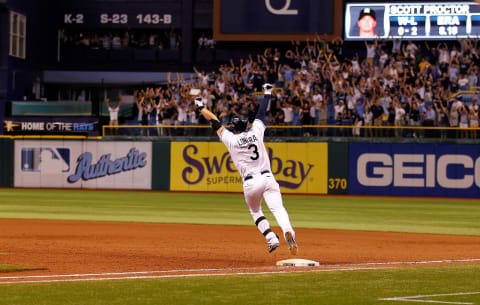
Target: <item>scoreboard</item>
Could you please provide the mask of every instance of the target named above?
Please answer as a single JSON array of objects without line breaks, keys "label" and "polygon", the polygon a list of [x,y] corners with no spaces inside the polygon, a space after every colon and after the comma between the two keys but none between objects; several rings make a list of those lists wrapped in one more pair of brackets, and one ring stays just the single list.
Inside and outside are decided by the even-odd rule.
[{"label": "scoreboard", "polygon": [[77,2],[73,5],[66,1],[65,7],[60,8],[57,21],[65,27],[77,28],[81,27],[92,28],[180,28],[182,25],[182,7],[180,2],[177,3],[173,2],[160,4],[153,2],[138,2],[134,1],[118,2],[93,2],[91,1]]},{"label": "scoreboard", "polygon": [[461,38],[478,38],[480,34],[480,6],[473,2],[407,2],[403,3],[351,3],[346,5],[345,20],[345,40],[362,40],[379,38],[388,39],[400,38],[426,40],[453,40]]}]

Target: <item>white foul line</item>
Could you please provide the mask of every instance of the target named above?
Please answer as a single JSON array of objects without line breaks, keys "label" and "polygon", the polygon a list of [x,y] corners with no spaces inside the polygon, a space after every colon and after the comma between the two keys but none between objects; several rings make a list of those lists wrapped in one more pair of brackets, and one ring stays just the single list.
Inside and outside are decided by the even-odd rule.
[{"label": "white foul line", "polygon": [[[99,273],[71,274],[52,275],[14,276],[10,276],[0,277],[0,285],[1,284],[24,283],[58,282],[65,281],[84,281],[120,279],[164,278],[173,277],[189,277],[221,275],[235,275],[258,274],[272,274],[294,272],[314,272],[337,271],[368,270],[385,269],[388,267],[382,267],[376,268],[371,266],[413,265],[420,264],[454,263],[471,262],[480,262],[480,259],[473,258],[471,259],[452,259],[425,261],[393,262],[375,262],[351,264],[342,264],[320,265],[320,268],[334,268],[336,269],[296,270],[278,270],[280,267],[269,267],[271,266],[259,267],[227,268],[184,269],[149,271],[121,272]],[[162,275],[152,275],[155,274],[164,274],[167,273],[188,273],[186,274]],[[57,279],[55,280],[37,280],[33,281],[29,279]],[[256,270],[264,270],[266,269],[272,269],[276,271],[253,271]],[[219,273],[193,273],[191,272],[221,272]],[[21,280],[23,279],[28,281],[7,281],[10,280]],[[105,278],[105,276],[119,276],[117,277],[111,277]],[[65,279],[67,278],[80,278],[78,279]],[[1,280],[8,280],[3,283]],[[246,272],[241,272],[243,270]]]},{"label": "white foul line", "polygon": [[366,267],[364,268],[352,268],[332,269],[310,270],[286,270],[276,271],[254,272],[223,273],[183,274],[169,275],[135,276],[121,277],[99,278],[70,279],[49,280],[31,281],[0,282],[0,285],[5,284],[35,283],[69,282],[86,281],[93,281],[116,280],[143,279],[177,278],[196,277],[226,276],[251,275],[279,274],[290,273],[332,272],[343,271],[371,270],[384,269],[389,269],[392,267]]},{"label": "white foul line", "polygon": [[[279,269],[276,267],[268,267],[252,267],[230,268],[215,268],[193,269],[182,269],[164,270],[142,271],[123,272],[97,273],[73,274],[54,275],[14,276],[10,276],[0,277],[0,280],[5,279],[17,279],[50,278],[75,277],[101,276],[130,275],[165,273],[174,273],[197,272],[210,272],[229,271],[252,270],[262,270],[270,268]],[[334,268],[341,267],[339,268],[361,266],[375,266],[398,265],[434,264],[437,263],[450,263],[473,262],[480,262],[480,259],[451,259],[427,261],[385,262],[373,262],[350,264],[332,264],[328,265],[324,264],[319,266],[325,268]]]},{"label": "white foul line", "polygon": [[469,302],[450,302],[446,301],[428,300],[418,300],[421,298],[437,297],[448,296],[454,296],[473,295],[480,294],[480,292],[464,292],[460,293],[438,294],[426,295],[408,296],[402,297],[382,298],[378,300],[389,301],[396,301],[413,302],[428,303],[449,304],[471,305],[475,303]]}]

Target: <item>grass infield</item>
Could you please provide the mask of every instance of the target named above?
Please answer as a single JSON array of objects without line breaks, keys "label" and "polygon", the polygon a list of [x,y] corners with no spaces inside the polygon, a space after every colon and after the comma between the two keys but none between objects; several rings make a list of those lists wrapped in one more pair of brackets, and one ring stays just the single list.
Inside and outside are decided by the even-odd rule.
[{"label": "grass infield", "polygon": [[[66,282],[31,284],[0,284],[0,304],[31,305],[47,304],[52,305],[76,304],[91,305],[148,305],[169,304],[184,305],[207,304],[273,304],[277,305],[290,304],[378,305],[397,304],[409,304],[405,302],[379,300],[384,298],[445,294],[448,296],[435,296],[418,298],[425,301],[430,300],[445,302],[463,302],[463,304],[480,304],[480,265],[461,265],[457,266],[345,271],[293,273],[280,274],[220,276],[210,277],[148,279],[103,281],[93,282]],[[474,293],[478,293],[455,296],[454,293]]]},{"label": "grass infield", "polygon": [[[242,195],[238,194],[135,192],[127,191],[40,190],[25,189],[0,189],[0,218],[18,218],[97,221],[118,221],[202,224],[237,225],[252,225],[252,221]],[[380,231],[471,235],[480,235],[480,223],[477,218],[480,213],[480,203],[472,200],[401,198],[284,196],[284,202],[294,226],[300,228],[315,228]],[[274,219],[264,205],[264,211],[275,225]]]}]

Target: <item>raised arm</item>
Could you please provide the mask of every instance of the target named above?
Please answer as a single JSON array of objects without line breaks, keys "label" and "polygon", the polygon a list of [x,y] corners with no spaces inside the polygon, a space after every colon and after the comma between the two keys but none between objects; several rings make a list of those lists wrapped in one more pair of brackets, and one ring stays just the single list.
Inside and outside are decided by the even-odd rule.
[{"label": "raised arm", "polygon": [[198,96],[200,97],[195,98],[195,103],[198,108],[205,119],[209,121],[212,126],[212,127],[216,132],[218,136],[220,136],[222,131],[225,127],[226,126],[221,125],[221,124],[217,116],[205,107],[205,104],[202,98],[203,97]]},{"label": "raised arm", "polygon": [[194,65],[193,68],[194,71],[197,75],[201,73],[200,72]]}]

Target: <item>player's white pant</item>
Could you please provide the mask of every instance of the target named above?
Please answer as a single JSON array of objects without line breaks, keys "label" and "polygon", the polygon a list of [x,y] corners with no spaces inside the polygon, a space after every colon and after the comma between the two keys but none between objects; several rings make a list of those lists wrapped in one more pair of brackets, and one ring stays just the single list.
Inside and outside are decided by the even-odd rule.
[{"label": "player's white pant", "polygon": [[[279,185],[271,173],[264,174],[253,175],[251,179],[246,180],[243,185],[245,199],[252,216],[262,234],[271,227],[268,222],[264,217],[261,204],[262,200],[262,196],[265,200],[266,204],[276,219],[284,234],[288,231],[292,232],[294,235],[294,231],[290,222],[288,214],[283,205],[282,198]],[[257,223],[258,219],[265,219],[262,221]]]}]

